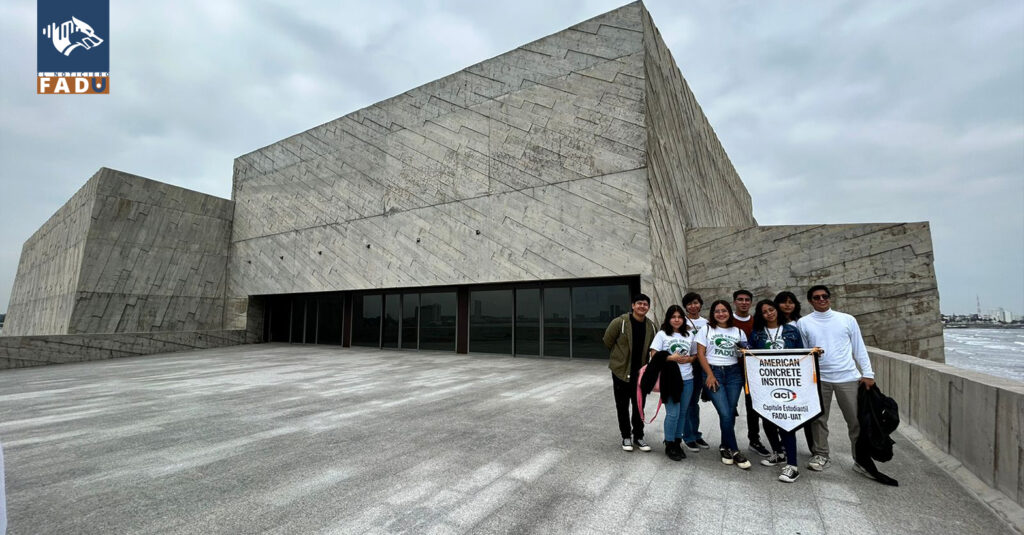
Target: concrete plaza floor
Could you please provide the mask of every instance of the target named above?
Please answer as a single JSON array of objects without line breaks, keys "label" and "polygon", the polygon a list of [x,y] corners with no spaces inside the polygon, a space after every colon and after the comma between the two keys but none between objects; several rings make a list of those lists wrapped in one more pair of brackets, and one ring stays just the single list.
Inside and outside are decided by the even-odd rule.
[{"label": "concrete plaza floor", "polygon": [[[82,533],[690,533],[839,533],[1010,533],[998,518],[898,433],[895,460],[879,467],[902,483],[899,488],[886,487],[853,473],[842,418],[835,409],[831,423],[834,466],[821,474],[801,467],[801,478],[792,485],[776,481],[777,469],[756,465],[748,471],[720,464],[715,450],[706,450],[675,463],[663,456],[661,417],[646,432],[654,453],[620,451],[607,363],[269,344],[0,372],[0,437],[6,457],[9,534]],[[718,444],[717,418],[710,404],[702,403],[702,429],[711,445]],[[798,440],[802,466],[808,456],[801,436]],[[743,419],[737,424],[742,448],[746,446]]]}]

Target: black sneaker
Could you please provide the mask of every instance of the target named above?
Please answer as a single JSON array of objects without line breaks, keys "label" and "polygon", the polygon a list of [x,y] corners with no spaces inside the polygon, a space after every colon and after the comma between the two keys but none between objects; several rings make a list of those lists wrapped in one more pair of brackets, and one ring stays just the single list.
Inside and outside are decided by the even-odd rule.
[{"label": "black sneaker", "polygon": [[635,444],[640,451],[647,452],[651,451],[651,447],[645,441],[642,437],[634,440]]},{"label": "black sneaker", "polygon": [[673,442],[666,441],[664,442],[665,448],[665,453],[668,458],[674,461],[680,461],[685,458],[685,454],[682,449],[677,443]]},{"label": "black sneaker", "polygon": [[700,449],[700,447],[696,441],[691,441],[689,442],[685,442],[686,449],[687,449],[692,452],[698,452]]},{"label": "black sneaker", "polygon": [[734,455],[732,451],[728,449],[723,447],[724,448],[720,448],[720,455],[722,464],[731,465],[734,463],[734,458],[733,460]]},{"label": "black sneaker", "polygon": [[634,449],[632,440],[629,438],[623,438],[621,444],[623,450],[631,453]]},{"label": "black sneaker", "polygon": [[781,482],[791,483],[795,482],[799,477],[799,472],[797,466],[787,465],[782,469],[781,473],[778,478]]},{"label": "black sneaker", "polygon": [[703,449],[710,449],[710,445],[705,441],[701,438],[699,438],[695,441],[697,445],[697,446]]},{"label": "black sneaker", "polygon": [[749,446],[750,450],[754,452],[763,457],[769,457],[772,453],[766,448],[765,448],[761,442],[757,440],[750,442]]},{"label": "black sneaker", "polygon": [[736,451],[731,453],[733,453],[732,459],[739,468],[746,470],[750,468],[751,464],[747,458],[740,453],[741,452]]},{"label": "black sneaker", "polygon": [[760,464],[764,466],[774,466],[786,463],[786,459],[785,454],[778,452],[773,452],[768,458],[760,460]]}]

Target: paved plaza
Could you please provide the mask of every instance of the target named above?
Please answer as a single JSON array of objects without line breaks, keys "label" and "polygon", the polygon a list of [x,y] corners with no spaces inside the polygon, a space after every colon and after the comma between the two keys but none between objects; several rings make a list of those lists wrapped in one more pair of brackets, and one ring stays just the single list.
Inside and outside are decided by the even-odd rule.
[{"label": "paved plaza", "polygon": [[[833,533],[845,535],[864,533],[1011,533],[998,518],[897,432],[896,459],[879,467],[901,482],[899,488],[885,487],[854,473],[840,413],[832,414],[834,466],[821,474],[800,467],[802,476],[794,485],[776,482],[777,469],[756,465],[748,471],[720,464],[715,450],[706,450],[677,463],[664,457],[660,417],[647,431],[655,452],[621,452],[606,362],[367,350],[269,344],[0,372],[0,437],[5,453],[10,534],[127,533],[701,533]],[[712,446],[718,443],[717,419],[710,403],[702,403],[702,429]],[[809,457],[801,434],[798,440],[802,466]],[[737,426],[742,447],[746,446],[742,417]]]}]

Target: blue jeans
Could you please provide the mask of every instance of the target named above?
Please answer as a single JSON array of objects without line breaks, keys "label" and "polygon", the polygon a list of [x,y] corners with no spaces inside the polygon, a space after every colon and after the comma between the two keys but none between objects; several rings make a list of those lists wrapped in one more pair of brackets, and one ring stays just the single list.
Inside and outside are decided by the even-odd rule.
[{"label": "blue jeans", "polygon": [[690,398],[693,392],[694,386],[693,380],[685,380],[684,384],[679,402],[665,401],[666,415],[664,423],[664,431],[665,441],[669,442],[682,439],[684,430],[686,423],[686,412],[683,408],[688,407]]},{"label": "blue jeans", "polygon": [[699,364],[695,362],[693,372],[694,377],[693,382],[693,392],[686,407],[686,415],[683,427],[683,442],[693,442],[702,438],[702,434],[699,430],[700,418],[700,411],[699,406],[700,396],[700,392],[704,385],[705,378],[703,371],[699,368]]},{"label": "blue jeans", "polygon": [[734,428],[737,412],[737,403],[743,387],[744,379],[742,365],[738,363],[731,366],[711,366],[712,372],[720,384],[717,390],[708,392],[719,416],[723,447],[736,451],[738,447]]}]

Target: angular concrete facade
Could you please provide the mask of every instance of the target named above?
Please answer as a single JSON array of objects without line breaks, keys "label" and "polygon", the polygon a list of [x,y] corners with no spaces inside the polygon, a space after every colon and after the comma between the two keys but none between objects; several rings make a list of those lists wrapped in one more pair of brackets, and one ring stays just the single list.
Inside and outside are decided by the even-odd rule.
[{"label": "angular concrete facade", "polygon": [[233,207],[230,201],[105,168],[97,172],[75,196],[26,242],[22,252],[3,336],[195,331],[220,330],[223,324],[227,250]]},{"label": "angular concrete facade", "polygon": [[[757,227],[748,193],[642,3],[633,3],[236,159],[231,202],[103,169],[26,244],[4,335],[224,330],[258,336],[264,325],[263,296],[554,281],[630,278],[653,298],[656,316],[690,289],[701,291],[708,302],[744,285],[767,293],[784,288],[800,292],[813,282],[837,283],[837,298],[854,297],[867,334],[878,346],[941,361],[941,333],[927,224],[868,225]],[[921,327],[907,343],[906,326]]]},{"label": "angular concrete facade", "polygon": [[239,328],[248,295],[639,275],[645,290],[659,303],[678,302],[685,287],[685,227],[753,223],[751,199],[642,4],[634,3],[236,159],[233,194],[237,207],[232,234],[228,289],[238,321],[230,326]]}]

